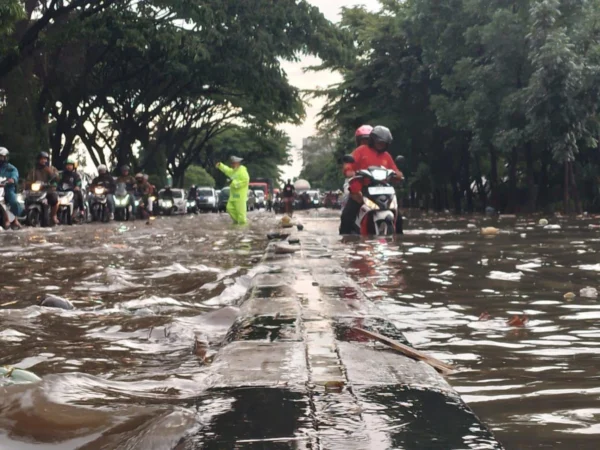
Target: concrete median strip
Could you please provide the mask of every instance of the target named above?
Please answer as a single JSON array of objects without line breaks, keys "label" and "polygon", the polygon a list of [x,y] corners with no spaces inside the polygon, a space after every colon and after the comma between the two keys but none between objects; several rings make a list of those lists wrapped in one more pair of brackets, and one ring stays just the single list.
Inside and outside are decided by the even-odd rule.
[{"label": "concrete median strip", "polygon": [[249,294],[241,306],[240,316],[228,334],[227,341],[215,358],[209,378],[211,387],[198,401],[199,414],[210,417],[196,435],[187,438],[180,448],[235,448],[244,443],[287,443],[290,449],[386,449],[390,448],[433,449],[502,449],[501,445],[466,405],[445,379],[431,366],[384,347],[365,336],[357,327],[386,336],[402,345],[409,344],[394,325],[385,320],[384,316],[330,255],[331,251],[310,233],[303,232],[295,253],[281,254],[276,249],[283,244],[275,240],[270,242],[263,263],[269,270],[256,276]]}]

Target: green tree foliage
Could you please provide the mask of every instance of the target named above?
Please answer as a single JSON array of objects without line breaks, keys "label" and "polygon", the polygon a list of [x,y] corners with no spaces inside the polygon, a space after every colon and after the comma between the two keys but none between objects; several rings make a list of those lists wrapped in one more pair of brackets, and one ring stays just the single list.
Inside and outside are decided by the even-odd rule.
[{"label": "green tree foliage", "polygon": [[[55,165],[60,168],[66,157],[80,147],[86,148],[93,164],[107,163],[114,166],[128,163],[136,170],[169,173],[178,185],[183,182],[186,170],[191,164],[211,165],[213,158],[209,143],[232,128],[247,129],[255,141],[262,139],[265,145],[283,144],[279,152],[268,151],[269,158],[255,170],[271,171],[287,159],[287,142],[275,129],[282,122],[300,122],[305,114],[299,90],[289,84],[280,62],[297,59],[301,54],[314,54],[333,61],[342,60],[348,53],[346,35],[326,20],[319,10],[304,0],[246,0],[146,0],[20,0],[17,4],[25,6],[25,19],[12,28],[2,25],[10,33],[8,46],[0,52],[0,86],[6,93],[6,104],[0,108],[3,119],[12,111],[24,111],[12,117],[27,122],[27,126],[4,126],[7,122],[0,120],[0,139],[11,143],[12,150],[23,154],[23,161],[31,161],[34,152],[50,147]],[[17,135],[35,136],[31,143],[20,142]]]},{"label": "green tree foliage", "polygon": [[187,189],[194,185],[200,187],[207,187],[205,186],[214,187],[215,185],[215,180],[203,167],[196,165],[192,165],[185,171],[185,178],[184,187]]},{"label": "green tree foliage", "polygon": [[344,77],[340,84],[319,94],[327,98],[328,104],[322,112],[321,127],[337,130],[341,136],[350,136],[354,129],[364,123],[388,125],[395,136],[392,153],[406,155],[410,202],[414,206],[470,211],[491,205],[502,211],[523,211],[553,207],[563,198],[565,211],[573,208],[600,209],[598,174],[600,167],[598,151],[599,59],[600,1],[512,0],[497,2],[478,0],[409,0],[401,2],[382,1],[380,12],[369,12],[361,8],[346,9],[341,26],[354,37],[355,60],[349,63],[325,62],[324,67],[338,68]]}]

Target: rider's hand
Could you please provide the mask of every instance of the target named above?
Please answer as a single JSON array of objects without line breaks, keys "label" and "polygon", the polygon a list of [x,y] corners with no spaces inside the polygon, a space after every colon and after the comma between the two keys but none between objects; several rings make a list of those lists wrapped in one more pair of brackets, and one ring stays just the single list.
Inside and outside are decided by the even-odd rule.
[{"label": "rider's hand", "polygon": [[222,162],[217,162],[215,166],[215,167],[219,168],[219,167],[221,163]]},{"label": "rider's hand", "polygon": [[351,170],[345,172],[345,177],[347,178],[351,178],[355,176],[356,175],[355,171]]},{"label": "rider's hand", "polygon": [[75,186],[74,189],[74,191],[78,191],[81,189],[77,186]]},{"label": "rider's hand", "polygon": [[12,184],[16,181],[12,178],[8,178],[5,183],[8,184]]}]

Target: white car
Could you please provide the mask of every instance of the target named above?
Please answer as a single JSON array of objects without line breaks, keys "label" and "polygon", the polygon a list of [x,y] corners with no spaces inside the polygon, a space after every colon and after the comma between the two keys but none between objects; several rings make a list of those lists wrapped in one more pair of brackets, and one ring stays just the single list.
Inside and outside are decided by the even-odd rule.
[{"label": "white car", "polygon": [[218,212],[218,197],[214,188],[208,187],[199,187],[197,190],[197,206],[200,211],[207,211]]},{"label": "white car", "polygon": [[264,191],[260,189],[255,189],[254,192],[256,196],[256,209],[265,208],[265,195]]}]

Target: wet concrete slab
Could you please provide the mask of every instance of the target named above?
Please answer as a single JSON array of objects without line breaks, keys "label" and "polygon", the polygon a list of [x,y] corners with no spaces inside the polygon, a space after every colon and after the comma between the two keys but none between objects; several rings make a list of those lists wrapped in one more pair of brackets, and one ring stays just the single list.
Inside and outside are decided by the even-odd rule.
[{"label": "wet concrete slab", "polygon": [[406,339],[395,325],[389,322],[353,280],[346,276],[337,262],[331,259],[327,241],[306,232],[291,234],[301,240],[294,254],[277,254],[277,247],[283,243],[272,240],[262,262],[268,269],[254,278],[250,295],[240,306],[240,314],[211,366],[209,378],[212,388],[195,402],[200,415],[207,417],[198,431],[182,441],[180,449],[221,448],[314,449],[502,449],[491,433],[477,418],[442,376],[427,364],[415,361],[368,340],[352,329],[359,327],[378,332],[404,343]]}]

